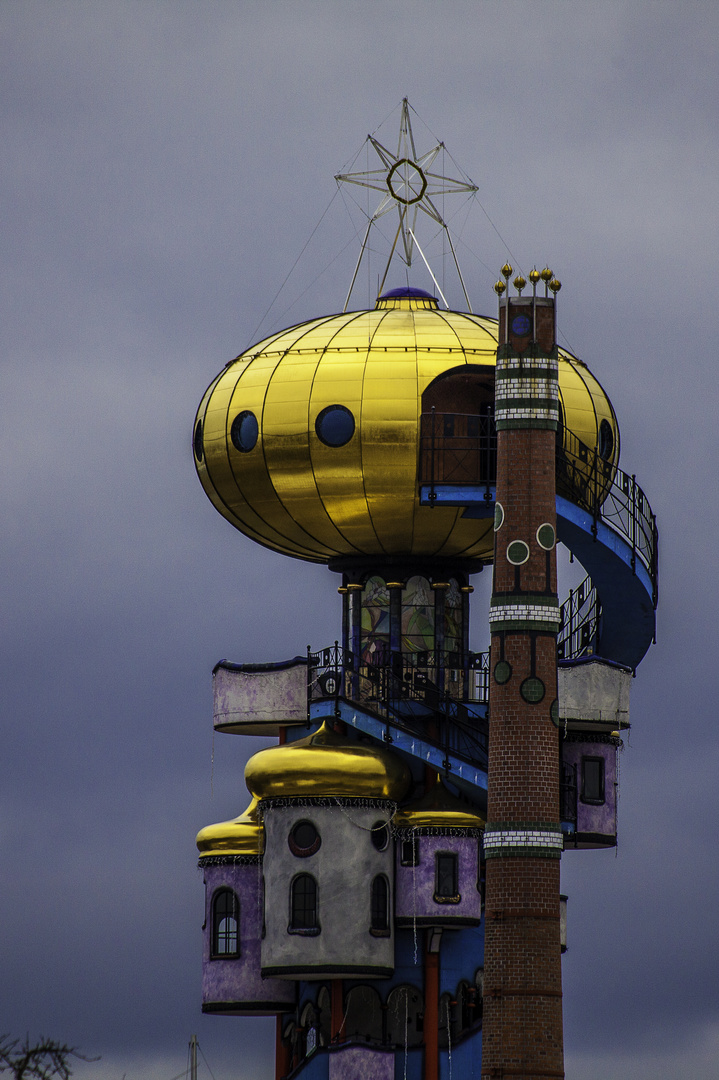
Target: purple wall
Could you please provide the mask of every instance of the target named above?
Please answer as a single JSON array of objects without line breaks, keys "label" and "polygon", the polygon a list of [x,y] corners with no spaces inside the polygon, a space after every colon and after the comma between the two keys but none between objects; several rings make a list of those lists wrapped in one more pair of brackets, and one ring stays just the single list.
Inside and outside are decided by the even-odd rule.
[{"label": "purple wall", "polygon": [[[562,753],[565,764],[575,767],[577,782],[577,823],[576,828],[578,834],[596,834],[609,838],[616,838],[616,747],[608,743],[589,741],[564,741]],[[583,756],[600,757],[604,760],[605,778],[605,802],[601,805],[583,803],[581,797],[581,761]]]},{"label": "purple wall", "polygon": [[[407,924],[416,920],[422,923],[461,919],[479,923],[481,915],[481,897],[478,888],[478,870],[479,842],[476,837],[422,836],[418,837],[419,861],[415,867],[401,865],[401,839],[396,844],[396,918]],[[435,852],[447,852],[456,853],[458,857],[458,882],[461,899],[459,903],[439,903],[434,900],[435,884]]]},{"label": "purple wall", "polygon": [[[263,979],[260,974],[260,948],[262,917],[261,906],[261,864],[246,865],[228,864],[203,868],[206,887],[202,989],[203,1011],[259,1015],[285,1011],[294,1007],[296,996],[296,987],[293,981],[277,979]],[[210,959],[212,898],[216,890],[223,886],[231,887],[238,896],[240,907],[240,956],[232,959]]]}]

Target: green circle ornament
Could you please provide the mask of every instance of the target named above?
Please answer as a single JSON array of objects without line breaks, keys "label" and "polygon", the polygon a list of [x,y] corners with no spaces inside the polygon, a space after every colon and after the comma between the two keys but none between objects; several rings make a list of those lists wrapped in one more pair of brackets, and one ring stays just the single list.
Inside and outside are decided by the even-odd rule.
[{"label": "green circle ornament", "polygon": [[529,546],[525,541],[519,540],[514,540],[508,545],[506,555],[507,559],[511,564],[516,566],[524,564],[529,559],[530,553]]},{"label": "green circle ornament", "polygon": [[542,701],[545,695],[545,687],[542,681],[538,678],[534,676],[530,676],[523,681],[520,688],[520,692],[523,699],[530,704],[536,704]]},{"label": "green circle ornament", "polygon": [[512,673],[511,665],[506,660],[499,660],[494,668],[494,680],[499,685],[504,685],[510,680]]},{"label": "green circle ornament", "polygon": [[494,521],[494,531],[497,532],[501,528],[504,521],[504,508],[500,502],[495,502]]},{"label": "green circle ornament", "polygon": [[560,720],[558,699],[555,698],[550,708],[550,717],[555,726],[559,727]]},{"label": "green circle ornament", "polygon": [[556,541],[555,531],[553,527],[550,523],[543,523],[538,527],[536,534],[537,542],[544,550],[549,551],[554,548]]}]

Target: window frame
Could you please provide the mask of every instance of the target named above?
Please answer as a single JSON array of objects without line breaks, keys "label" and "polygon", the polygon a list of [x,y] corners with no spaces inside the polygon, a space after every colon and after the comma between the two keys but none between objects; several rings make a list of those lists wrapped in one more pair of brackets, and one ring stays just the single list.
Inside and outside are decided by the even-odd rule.
[{"label": "window frame", "polygon": [[[319,888],[316,880],[310,873],[302,872],[294,876],[290,882],[289,899],[289,912],[288,933],[306,936],[317,936],[321,931],[319,912]],[[313,906],[303,909],[313,911],[314,915],[313,925],[299,925],[297,916],[299,907],[296,894],[300,882],[311,882],[313,887],[314,901]]]},{"label": "window frame", "polygon": [[[581,779],[580,796],[581,802],[588,805],[600,806],[606,804],[606,763],[604,757],[597,755],[582,755],[581,759],[580,770]],[[585,794],[586,787],[585,768],[585,763],[598,763],[600,767],[599,774],[601,797],[592,797]]]},{"label": "window frame", "polygon": [[[390,924],[390,888],[388,878],[383,874],[378,874],[372,880],[370,886],[370,932],[373,937],[389,937],[391,933]],[[381,919],[376,917],[379,912],[379,904],[375,902],[379,886],[383,887],[384,893],[382,905]]]},{"label": "window frame", "polygon": [[[210,932],[210,958],[214,960],[236,959],[241,954],[240,931],[240,906],[239,899],[236,893],[231,887],[224,885],[217,888],[212,896],[211,905]],[[230,918],[234,923],[234,930],[221,930],[222,923]],[[231,902],[226,910],[218,911],[219,903],[231,897]],[[220,951],[220,942],[230,943],[234,938],[234,947]]]},{"label": "window frame", "polygon": [[[457,853],[448,851],[435,851],[435,886],[433,898],[436,903],[443,904],[458,904],[461,900],[461,895],[459,891],[459,862]],[[441,865],[441,860],[448,860],[451,868],[452,882],[454,889],[453,893],[441,889],[443,872]]]}]

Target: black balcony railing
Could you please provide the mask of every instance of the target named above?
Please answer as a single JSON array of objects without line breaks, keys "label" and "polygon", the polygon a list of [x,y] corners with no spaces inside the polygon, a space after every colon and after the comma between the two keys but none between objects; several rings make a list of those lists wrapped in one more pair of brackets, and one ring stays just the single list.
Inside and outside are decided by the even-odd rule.
[{"label": "black balcony railing", "polygon": [[574,659],[593,654],[596,650],[601,614],[601,607],[596,590],[593,586],[591,579],[587,576],[576,589],[570,591],[569,596],[561,606],[561,627],[557,637],[557,645],[558,659]]},{"label": "black balcony railing", "polygon": [[395,728],[418,736],[475,764],[487,765],[487,723],[483,709],[488,696],[488,653],[472,654],[464,667],[447,664],[456,654],[421,654],[426,663],[421,666],[416,662],[416,654],[394,653],[387,664],[370,664],[336,644],[316,652],[308,650],[308,706],[315,701],[334,701],[337,707],[341,699],[354,703],[386,722],[385,740],[391,742]]}]

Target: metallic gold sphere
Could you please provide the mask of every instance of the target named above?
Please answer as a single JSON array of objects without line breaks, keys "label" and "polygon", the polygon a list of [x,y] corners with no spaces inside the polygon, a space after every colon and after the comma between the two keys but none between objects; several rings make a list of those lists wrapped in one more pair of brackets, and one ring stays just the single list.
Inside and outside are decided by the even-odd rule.
[{"label": "metallic gold sphere", "polygon": [[500,296],[506,291],[506,285],[504,281],[498,280],[494,286],[494,291]]},{"label": "metallic gold sphere", "polygon": [[552,292],[556,294],[561,288],[561,282],[554,277],[549,283],[549,288]]},{"label": "metallic gold sphere", "polygon": [[259,751],[248,760],[245,771],[245,780],[250,791],[258,799],[277,797],[311,798],[326,796],[376,798],[399,801],[405,796],[411,784],[411,772],[398,755],[375,744],[362,743],[339,735],[323,724],[318,731],[303,739]]},{"label": "metallic gold sphere", "polygon": [[542,280],[547,283],[552,279],[553,275],[553,271],[547,266],[545,266],[540,275]]},{"label": "metallic gold sphere", "polygon": [[520,274],[515,278],[513,283],[520,294],[525,287],[527,283],[525,278]]},{"label": "metallic gold sphere", "polygon": [[245,812],[235,819],[207,826],[198,833],[196,840],[201,859],[216,856],[254,855],[263,853],[263,831],[259,819],[257,798],[253,798]]},{"label": "metallic gold sphere", "polygon": [[[267,338],[232,361],[214,380],[201,401],[194,426],[194,460],[203,488],[217,510],[236,528],[260,544],[293,557],[318,562],[357,556],[385,556],[492,561],[494,536],[492,520],[463,517],[463,507],[420,505],[418,479],[423,395],[434,393],[448,374],[469,374],[493,393],[498,331],[496,319],[439,309],[436,300],[417,290],[408,295],[381,297],[375,309],[332,315],[295,326]],[[604,392],[582,362],[560,350],[559,390],[564,426],[590,447],[598,445],[600,424],[606,419],[613,434],[612,463],[618,461],[618,433],[612,408]]]},{"label": "metallic gold sphere", "polygon": [[427,827],[446,828],[485,829],[486,820],[449,792],[440,779],[422,798],[402,808],[394,817],[395,828],[423,828]]},{"label": "metallic gold sphere", "polygon": [[501,268],[501,272],[506,279],[509,279],[513,271],[512,265],[505,263],[503,267]]},{"label": "metallic gold sphere", "polygon": [[529,273],[529,278],[532,284],[536,286],[536,284],[541,280],[541,275],[539,271],[538,272],[535,266]]}]

